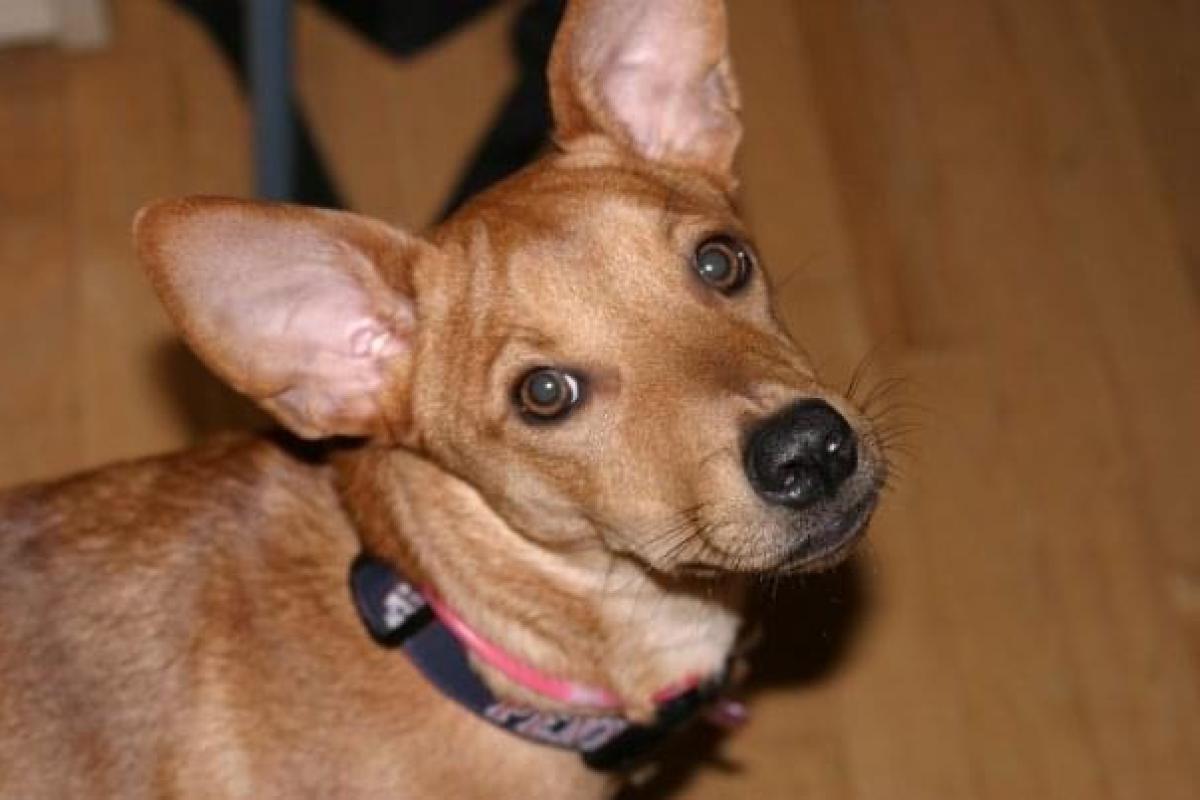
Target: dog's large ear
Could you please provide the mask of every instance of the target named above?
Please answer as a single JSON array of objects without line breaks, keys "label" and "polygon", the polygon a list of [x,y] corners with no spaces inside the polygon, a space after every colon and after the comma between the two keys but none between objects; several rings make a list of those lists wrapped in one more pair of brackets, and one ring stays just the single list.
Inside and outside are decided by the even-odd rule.
[{"label": "dog's large ear", "polygon": [[396,433],[406,414],[406,385],[415,325],[408,270],[415,259],[433,248],[382,223],[352,214],[223,198],[199,197],[153,203],[140,211],[133,227],[138,251],[168,312],[192,348],[219,376],[266,408],[295,433],[308,438]]},{"label": "dog's large ear", "polygon": [[564,146],[589,135],[603,135],[649,159],[700,169],[731,181],[732,162],[741,136],[738,90],[729,60],[726,14],[723,0],[570,0],[551,57],[549,77],[557,140]]}]

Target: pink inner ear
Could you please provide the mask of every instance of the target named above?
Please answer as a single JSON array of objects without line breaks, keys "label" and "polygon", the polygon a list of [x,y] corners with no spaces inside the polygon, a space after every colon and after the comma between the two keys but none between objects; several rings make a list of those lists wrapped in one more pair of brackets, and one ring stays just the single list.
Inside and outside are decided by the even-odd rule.
[{"label": "pink inner ear", "polygon": [[607,114],[623,128],[633,146],[646,158],[674,160],[719,171],[728,171],[742,130],[736,115],[739,100],[728,63],[724,11],[721,3],[696,0],[656,0],[647,3],[629,0],[596,0],[588,6],[578,33],[578,79],[591,83]]},{"label": "pink inner ear", "polygon": [[661,75],[643,65],[618,65],[610,72],[605,84],[605,99],[627,128],[635,145],[646,158],[655,159],[692,155],[704,160],[712,158],[721,148],[720,138],[727,130],[732,118],[722,96],[715,71],[705,79],[689,83],[680,75]]},{"label": "pink inner ear", "polygon": [[378,396],[384,387],[388,362],[403,353],[408,343],[401,336],[411,328],[411,305],[394,294],[388,308],[376,307],[356,274],[370,267],[365,258],[342,244],[310,240],[303,248],[294,248],[293,260],[283,268],[261,270],[239,287],[228,284],[218,290],[227,296],[215,306],[223,311],[215,321],[228,330],[235,340],[244,341],[259,350],[254,357],[261,378],[272,387],[263,386],[277,401],[291,406],[308,418],[348,420],[375,413]]},{"label": "pink inner ear", "polygon": [[184,326],[200,352],[237,387],[280,414],[286,424],[306,436],[366,433],[376,419],[393,362],[406,351],[414,317],[410,301],[384,285],[369,257],[332,231],[301,215],[320,212],[294,212],[267,216],[236,210],[214,210],[199,224],[181,227],[171,249],[177,256],[166,275],[183,310]]}]

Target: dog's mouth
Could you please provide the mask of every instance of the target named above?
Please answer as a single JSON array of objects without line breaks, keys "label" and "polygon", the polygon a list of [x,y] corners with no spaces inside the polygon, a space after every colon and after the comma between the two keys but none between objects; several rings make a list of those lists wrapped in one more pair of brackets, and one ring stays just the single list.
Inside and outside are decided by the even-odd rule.
[{"label": "dog's mouth", "polygon": [[806,511],[799,519],[781,524],[783,530],[770,536],[778,544],[754,549],[758,552],[711,548],[700,557],[677,562],[669,571],[690,577],[718,578],[724,575],[743,573],[786,575],[821,571],[832,568],[849,557],[864,536],[879,499],[877,487],[872,487],[839,508]]},{"label": "dog's mouth", "polygon": [[783,574],[818,571],[831,568],[846,559],[862,539],[878,501],[878,495],[872,492],[843,512],[833,516],[819,528],[805,533],[801,538],[786,549],[779,560],[779,566],[772,571]]},{"label": "dog's mouth", "polygon": [[678,575],[694,578],[715,579],[726,575],[751,573],[784,575],[814,572],[832,568],[847,558],[863,537],[878,501],[878,493],[872,492],[843,511],[826,511],[818,522],[808,518],[799,528],[791,528],[786,535],[787,544],[754,552],[706,552],[704,557],[682,561],[673,565],[668,571]]}]

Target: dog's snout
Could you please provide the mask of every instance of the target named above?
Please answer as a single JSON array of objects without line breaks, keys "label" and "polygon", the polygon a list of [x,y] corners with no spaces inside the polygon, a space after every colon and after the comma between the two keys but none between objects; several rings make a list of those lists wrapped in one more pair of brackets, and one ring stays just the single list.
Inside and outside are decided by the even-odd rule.
[{"label": "dog's snout", "polygon": [[845,418],[825,402],[818,400],[804,400],[796,403],[767,418],[751,434],[745,450],[745,470],[752,487],[768,503],[800,509],[806,507],[823,498],[832,496],[857,467],[858,459],[856,436]]}]

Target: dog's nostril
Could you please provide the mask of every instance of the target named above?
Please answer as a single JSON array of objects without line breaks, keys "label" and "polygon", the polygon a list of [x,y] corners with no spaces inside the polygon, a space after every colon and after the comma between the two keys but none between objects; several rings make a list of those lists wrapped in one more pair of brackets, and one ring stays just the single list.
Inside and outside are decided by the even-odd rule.
[{"label": "dog's nostril", "polygon": [[772,504],[801,508],[834,494],[857,467],[857,443],[853,432],[844,418],[823,401],[808,400],[797,403],[766,419],[752,434],[746,448],[745,466],[748,479],[758,494]]},{"label": "dog's nostril", "polygon": [[836,488],[854,471],[857,465],[857,449],[853,434],[842,419],[843,429],[832,431],[825,440],[823,464],[826,480]]}]

